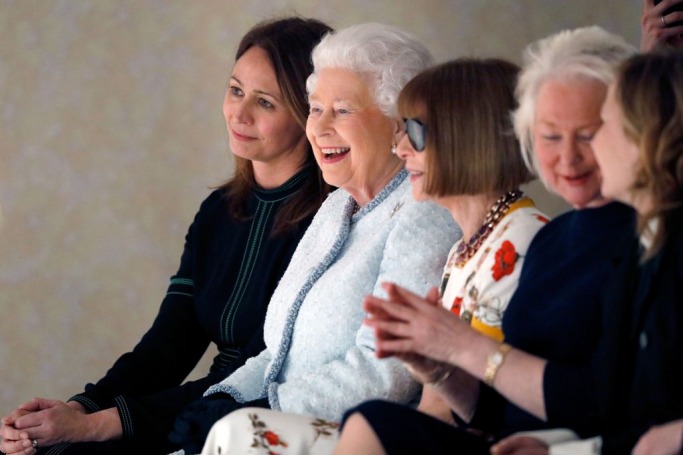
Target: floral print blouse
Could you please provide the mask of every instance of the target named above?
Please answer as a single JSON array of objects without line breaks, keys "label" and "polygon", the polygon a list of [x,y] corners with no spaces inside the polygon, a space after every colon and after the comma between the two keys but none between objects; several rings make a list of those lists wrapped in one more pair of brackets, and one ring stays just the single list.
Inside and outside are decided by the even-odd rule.
[{"label": "floral print blouse", "polygon": [[516,289],[525,254],[531,241],[537,232],[549,219],[536,208],[532,200],[528,198],[522,198],[511,205],[505,215],[498,223],[471,258],[463,264],[456,265],[457,250],[460,243],[467,240],[462,239],[454,245],[449,254],[449,258],[444,270],[441,292],[441,302],[444,307],[469,322],[477,330],[499,341],[503,341],[502,324],[502,317],[513,294]]}]

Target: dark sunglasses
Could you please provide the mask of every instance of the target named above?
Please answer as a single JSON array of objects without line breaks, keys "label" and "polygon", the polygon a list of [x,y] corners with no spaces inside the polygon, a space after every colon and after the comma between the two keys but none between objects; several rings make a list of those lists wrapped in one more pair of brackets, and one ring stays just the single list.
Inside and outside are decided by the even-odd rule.
[{"label": "dark sunglasses", "polygon": [[419,120],[411,118],[404,118],[404,129],[414,150],[420,152],[425,149],[426,141],[426,128]]}]

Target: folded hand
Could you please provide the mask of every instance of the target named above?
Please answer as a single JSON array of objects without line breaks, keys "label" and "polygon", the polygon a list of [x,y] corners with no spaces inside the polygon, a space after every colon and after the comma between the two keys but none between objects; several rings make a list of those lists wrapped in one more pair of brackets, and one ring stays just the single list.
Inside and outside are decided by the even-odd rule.
[{"label": "folded hand", "polygon": [[435,291],[431,291],[428,296],[424,298],[394,284],[384,284],[388,296],[387,300],[372,296],[365,297],[364,307],[369,316],[364,323],[375,328],[376,340],[376,355],[380,358],[395,356],[416,364],[418,368],[425,367],[423,360],[417,361],[417,356],[441,363],[456,365],[453,360],[454,350],[466,342],[464,338],[474,332],[469,325],[450,312],[435,303]]}]

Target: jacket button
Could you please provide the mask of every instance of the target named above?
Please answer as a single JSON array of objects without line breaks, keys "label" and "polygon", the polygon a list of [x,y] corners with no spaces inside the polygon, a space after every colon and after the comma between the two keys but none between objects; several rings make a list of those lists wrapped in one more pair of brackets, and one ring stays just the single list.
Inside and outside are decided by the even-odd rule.
[{"label": "jacket button", "polygon": [[648,337],[646,333],[644,331],[640,333],[639,339],[639,343],[641,350],[645,349],[647,347],[648,343]]}]

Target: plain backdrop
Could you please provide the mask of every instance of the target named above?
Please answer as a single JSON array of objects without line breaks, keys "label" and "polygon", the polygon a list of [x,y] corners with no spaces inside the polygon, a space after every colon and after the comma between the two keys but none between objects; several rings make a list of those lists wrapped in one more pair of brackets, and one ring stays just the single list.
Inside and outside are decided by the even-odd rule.
[{"label": "plain backdrop", "polygon": [[[465,56],[496,56],[520,62],[521,51],[528,42],[565,28],[596,24],[638,43],[640,7],[639,0],[299,0],[295,1],[157,0],[0,0],[0,411],[2,415],[34,396],[65,399],[80,391],[86,382],[99,379],[120,354],[130,349],[150,325],[179,262],[185,234],[201,201],[231,174],[232,166],[221,107],[237,41],[248,28],[261,19],[294,13],[318,17],[338,28],[361,22],[376,21],[400,26],[425,41],[439,61]],[[540,206],[555,214],[564,208],[538,188],[534,192]],[[206,371],[206,360],[197,369]]]}]

